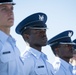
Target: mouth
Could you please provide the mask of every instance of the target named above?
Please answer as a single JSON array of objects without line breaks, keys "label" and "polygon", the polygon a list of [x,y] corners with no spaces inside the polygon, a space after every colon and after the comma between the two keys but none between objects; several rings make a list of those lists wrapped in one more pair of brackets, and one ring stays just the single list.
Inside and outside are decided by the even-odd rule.
[{"label": "mouth", "polygon": [[8,20],[14,20],[14,18],[13,14],[11,14],[8,16]]},{"label": "mouth", "polygon": [[46,41],[47,41],[47,38],[45,37],[41,38]]},{"label": "mouth", "polygon": [[14,18],[9,18],[8,21],[12,23],[14,22]]},{"label": "mouth", "polygon": [[7,20],[14,20],[14,18],[10,18]]}]

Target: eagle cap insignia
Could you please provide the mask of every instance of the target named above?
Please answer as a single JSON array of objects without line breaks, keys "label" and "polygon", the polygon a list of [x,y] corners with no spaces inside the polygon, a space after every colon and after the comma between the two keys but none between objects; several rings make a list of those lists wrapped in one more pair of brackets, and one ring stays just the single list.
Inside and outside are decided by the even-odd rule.
[{"label": "eagle cap insignia", "polygon": [[39,19],[40,21],[44,21],[44,15],[39,15]]},{"label": "eagle cap insignia", "polygon": [[72,32],[68,32],[68,36],[71,37],[72,36]]}]

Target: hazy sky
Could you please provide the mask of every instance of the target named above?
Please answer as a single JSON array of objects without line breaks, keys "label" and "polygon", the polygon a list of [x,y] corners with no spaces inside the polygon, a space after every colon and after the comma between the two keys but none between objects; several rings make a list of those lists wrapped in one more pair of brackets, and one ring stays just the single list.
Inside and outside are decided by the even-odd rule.
[{"label": "hazy sky", "polygon": [[[15,0],[13,1],[17,4],[14,6],[14,11],[15,19],[14,26],[12,28],[11,32],[13,36],[16,40],[17,41],[17,45],[21,52],[22,53],[26,50],[27,46],[26,48],[26,44],[21,36],[15,33],[15,28],[19,22],[25,18],[26,17],[34,13],[41,12],[45,13],[48,17],[47,23],[46,23],[48,27],[47,34],[48,39],[49,39],[58,34],[66,30],[72,30],[74,31],[74,35],[72,36],[72,40],[76,38],[76,0]],[[47,47],[43,47],[42,50],[45,54],[47,54],[48,57],[50,61],[53,61],[54,57],[54,56],[51,50],[50,46],[45,46]]]}]

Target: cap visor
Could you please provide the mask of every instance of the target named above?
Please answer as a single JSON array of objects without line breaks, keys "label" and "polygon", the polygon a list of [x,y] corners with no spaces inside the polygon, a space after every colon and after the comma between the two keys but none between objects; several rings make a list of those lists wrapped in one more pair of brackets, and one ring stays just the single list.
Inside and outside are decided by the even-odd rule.
[{"label": "cap visor", "polygon": [[30,29],[49,29],[45,27],[46,28],[41,27],[43,28],[34,27],[30,27]]},{"label": "cap visor", "polygon": [[17,3],[9,2],[2,2],[4,3],[0,3],[0,5],[5,4],[10,4],[15,5]]}]

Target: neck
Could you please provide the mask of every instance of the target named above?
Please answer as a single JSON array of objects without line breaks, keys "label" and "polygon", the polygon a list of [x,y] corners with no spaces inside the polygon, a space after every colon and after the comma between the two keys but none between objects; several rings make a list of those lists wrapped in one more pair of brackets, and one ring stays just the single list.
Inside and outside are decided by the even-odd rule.
[{"label": "neck", "polygon": [[0,30],[7,34],[8,35],[10,35],[10,28],[0,28]]},{"label": "neck", "polygon": [[70,58],[61,58],[68,63],[69,63]]},{"label": "neck", "polygon": [[39,46],[31,46],[31,45],[29,46],[35,49],[36,49],[41,52],[41,47]]}]

